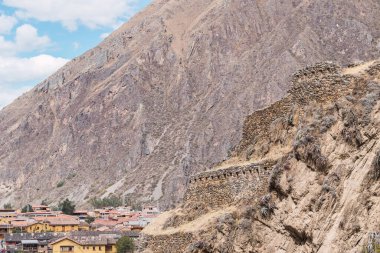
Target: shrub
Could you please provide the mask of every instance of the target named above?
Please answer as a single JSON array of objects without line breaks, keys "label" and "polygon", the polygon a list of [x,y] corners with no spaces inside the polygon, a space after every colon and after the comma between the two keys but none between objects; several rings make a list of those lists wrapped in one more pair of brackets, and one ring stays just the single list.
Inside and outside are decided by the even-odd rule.
[{"label": "shrub", "polygon": [[271,194],[267,194],[262,197],[260,201],[260,213],[263,218],[268,218],[273,214],[276,207],[274,203],[272,202],[271,201]]},{"label": "shrub", "polygon": [[193,243],[192,243],[186,248],[185,253],[210,253],[214,252],[211,245],[209,243],[202,241],[197,241]]},{"label": "shrub", "polygon": [[334,117],[336,116],[330,115],[328,115],[324,117],[321,122],[320,127],[320,132],[323,133],[330,129],[336,122],[338,120]]},{"label": "shrub", "polygon": [[368,86],[368,90],[370,91],[365,97],[360,100],[361,104],[363,107],[362,124],[367,125],[370,121],[370,115],[373,109],[373,108],[379,100],[380,98],[380,88],[379,84],[373,83],[369,83]]},{"label": "shrub", "polygon": [[247,230],[251,227],[252,223],[250,220],[251,219],[248,219],[244,218],[240,220],[239,224],[239,228],[246,231]]},{"label": "shrub", "polygon": [[11,210],[12,208],[12,204],[10,203],[6,203],[8,204],[4,204],[4,209],[7,210]]},{"label": "shrub", "polygon": [[251,145],[247,148],[246,153],[246,160],[249,160],[253,153],[254,153],[255,149],[254,150],[254,145]]},{"label": "shrub", "polygon": [[87,216],[85,219],[85,222],[89,224],[93,223],[95,220],[95,218],[91,216]]},{"label": "shrub", "polygon": [[360,132],[356,127],[357,126],[353,126],[348,128],[347,127],[342,129],[341,134],[345,142],[352,146],[359,147],[363,144],[363,138]]},{"label": "shrub", "polygon": [[71,173],[67,176],[67,180],[70,180],[76,177],[76,173]]},{"label": "shrub", "polygon": [[281,165],[279,164],[277,164],[272,170],[269,179],[269,190],[277,192],[280,195],[286,195],[286,194],[282,189],[280,185],[280,179],[283,172],[283,169]]},{"label": "shrub", "polygon": [[355,103],[356,101],[355,97],[351,96],[352,95],[348,95],[344,98],[346,98],[346,100],[352,103]]},{"label": "shrub", "polygon": [[271,216],[270,215],[268,207],[264,206],[262,206],[260,210],[261,216],[266,218],[267,217]]},{"label": "shrub", "polygon": [[357,118],[354,112],[350,109],[346,109],[342,111],[342,117],[344,125],[344,126],[349,127],[353,126],[357,124]]},{"label": "shrub", "polygon": [[246,206],[241,209],[240,216],[246,219],[251,219],[254,215],[256,211],[254,208],[255,207],[250,206]]},{"label": "shrub", "polygon": [[336,189],[334,186],[334,184],[339,184],[339,180],[340,180],[339,176],[335,173],[333,173],[327,178],[325,178],[322,187],[322,192],[325,192],[330,194],[333,198],[334,199],[336,199],[337,195]]},{"label": "shrub", "polygon": [[117,252],[118,253],[124,253],[133,252],[134,248],[135,248],[134,245],[133,239],[129,238],[131,237],[123,236],[118,240],[116,244]]},{"label": "shrub", "polygon": [[342,114],[343,124],[344,122],[344,127],[341,132],[342,137],[345,142],[352,146],[358,147],[362,145],[363,143],[363,138],[357,126],[358,126],[357,117],[355,113],[350,109],[345,109],[347,110],[343,110]]},{"label": "shrub", "polygon": [[31,205],[29,204],[28,204],[22,208],[21,212],[23,213],[32,212],[33,210]]},{"label": "shrub", "polygon": [[95,198],[95,197],[90,200],[90,204],[95,208],[113,207],[117,207],[122,205],[122,200],[121,198],[114,195],[111,195],[111,196],[103,198]]},{"label": "shrub", "polygon": [[59,210],[61,210],[64,214],[71,215],[72,215],[75,209],[75,206],[73,202],[66,198],[64,201],[59,203],[58,206]]},{"label": "shrub", "polygon": [[380,179],[380,152],[379,150],[376,154],[375,158],[374,158],[372,166],[373,168],[373,179],[376,180]]},{"label": "shrub", "polygon": [[282,117],[278,118],[271,123],[269,127],[270,136],[270,140],[274,143],[282,142],[284,137],[283,134],[284,129],[286,129],[286,121]]},{"label": "shrub", "polygon": [[268,195],[265,195],[261,198],[260,203],[263,207],[264,206],[268,204],[270,202],[271,198],[271,194],[266,194]]},{"label": "shrub", "polygon": [[299,131],[297,134],[297,138],[293,145],[293,151],[295,158],[320,171],[325,171],[328,166],[328,160],[321,152],[320,146],[315,137],[306,131]]},{"label": "shrub", "polygon": [[62,186],[66,183],[64,181],[61,181],[57,183],[57,188],[63,187]]},{"label": "shrub", "polygon": [[331,192],[329,191],[333,190],[333,188],[325,182],[322,186],[322,190],[326,192]]}]

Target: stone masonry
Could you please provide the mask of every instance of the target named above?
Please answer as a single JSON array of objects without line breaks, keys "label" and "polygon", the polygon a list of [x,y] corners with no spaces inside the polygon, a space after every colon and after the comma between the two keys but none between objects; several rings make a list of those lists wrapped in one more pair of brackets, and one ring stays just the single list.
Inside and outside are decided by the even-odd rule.
[{"label": "stone masonry", "polygon": [[269,171],[267,165],[252,164],[242,166],[236,166],[223,169],[207,171],[196,175],[190,178],[188,188],[184,198],[184,203],[205,203],[208,207],[213,209],[218,207],[230,205],[240,197],[242,193],[249,191],[254,191],[258,196],[267,190]]},{"label": "stone masonry", "polygon": [[268,130],[272,122],[277,119],[283,117],[288,117],[291,115],[293,108],[302,108],[315,102],[322,104],[332,101],[342,96],[342,94],[348,94],[352,89],[352,81],[355,77],[348,75],[343,75],[340,67],[332,63],[321,63],[314,66],[306,68],[295,73],[292,79],[292,86],[285,97],[269,106],[255,112],[246,118],[243,130],[243,137],[237,149],[239,153],[245,150],[248,146],[253,144],[259,138],[263,138],[268,137]]}]

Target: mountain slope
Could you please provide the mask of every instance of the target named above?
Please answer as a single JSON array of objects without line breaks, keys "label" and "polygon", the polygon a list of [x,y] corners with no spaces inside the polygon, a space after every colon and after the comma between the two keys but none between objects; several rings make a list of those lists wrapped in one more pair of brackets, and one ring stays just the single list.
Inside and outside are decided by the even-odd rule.
[{"label": "mountain slope", "polygon": [[53,202],[67,196],[82,205],[92,196],[105,196],[111,193],[128,195],[129,199],[145,202],[160,201],[163,207],[170,207],[182,198],[188,177],[228,157],[229,152],[239,141],[245,116],[281,98],[287,91],[289,84],[288,76],[297,69],[309,64],[326,60],[333,60],[341,64],[378,57],[380,45],[380,4],[377,0],[347,3],[347,1],[282,1],[216,0],[194,1],[157,0],[119,29],[97,47],[72,61],[56,73],[0,112],[0,203],[10,202],[19,204],[46,199]]},{"label": "mountain slope", "polygon": [[284,98],[271,105],[248,116],[244,125],[244,134],[235,157],[217,167],[191,177],[182,205],[161,215],[158,219],[143,230],[139,252],[184,252],[188,253],[245,252],[375,252],[380,245],[379,235],[380,199],[380,148],[379,135],[380,113],[380,61],[372,61],[365,64],[343,68],[331,63],[318,64],[297,72],[293,78],[293,86]]}]

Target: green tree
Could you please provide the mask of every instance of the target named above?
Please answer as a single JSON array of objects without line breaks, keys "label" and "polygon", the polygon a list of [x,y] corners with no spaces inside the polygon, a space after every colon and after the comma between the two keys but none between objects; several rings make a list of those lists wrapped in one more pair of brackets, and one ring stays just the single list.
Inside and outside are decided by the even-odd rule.
[{"label": "green tree", "polygon": [[6,203],[8,204],[4,204],[4,209],[9,210],[13,209],[12,208],[12,207],[11,203]]},{"label": "green tree", "polygon": [[117,207],[122,205],[122,200],[120,197],[113,195],[111,195],[111,196],[103,198],[93,198],[90,200],[90,204],[95,208],[113,207]]},{"label": "green tree", "polygon": [[85,219],[85,221],[89,224],[90,224],[95,221],[95,218],[91,216],[87,216]]},{"label": "green tree", "polygon": [[12,229],[12,233],[22,233],[22,229],[19,227],[14,228]]},{"label": "green tree", "polygon": [[24,206],[21,211],[23,213],[32,212],[33,210],[31,205],[29,204],[28,204]]},{"label": "green tree", "polygon": [[46,206],[48,206],[48,204],[46,200],[42,200],[41,205]]},{"label": "green tree", "polygon": [[116,244],[117,252],[118,253],[129,253],[134,251],[134,244],[133,239],[127,236],[123,236],[118,240]]},{"label": "green tree", "polygon": [[72,215],[75,209],[75,206],[73,202],[66,198],[63,202],[60,202],[58,206],[61,211],[65,214],[70,215]]}]

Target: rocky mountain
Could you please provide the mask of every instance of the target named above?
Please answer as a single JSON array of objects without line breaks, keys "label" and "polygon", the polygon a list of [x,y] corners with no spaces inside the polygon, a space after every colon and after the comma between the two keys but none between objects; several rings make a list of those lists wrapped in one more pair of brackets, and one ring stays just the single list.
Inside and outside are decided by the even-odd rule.
[{"label": "rocky mountain", "polygon": [[244,125],[242,139],[233,157],[216,167],[191,177],[182,205],[161,215],[156,221],[143,230],[144,235],[140,243],[140,252],[181,252],[190,253],[309,252],[326,253],[351,252],[376,253],[380,246],[380,147],[379,136],[380,114],[380,60],[343,68],[331,63],[318,64],[296,72],[292,79],[292,86],[287,95],[271,105],[248,116]]},{"label": "rocky mountain", "polygon": [[122,195],[139,202],[159,202],[162,208],[171,207],[182,198],[189,177],[227,158],[241,138],[244,120],[247,115],[278,100],[286,94],[290,84],[289,74],[307,65],[331,59],[340,64],[372,59],[379,56],[380,42],[380,4],[378,0],[359,1],[257,0],[157,0],[112,34],[97,47],[76,58],[46,80],[2,110],[0,116],[0,204],[10,202],[15,205],[46,200],[53,203],[67,197],[84,206],[92,196]]}]

